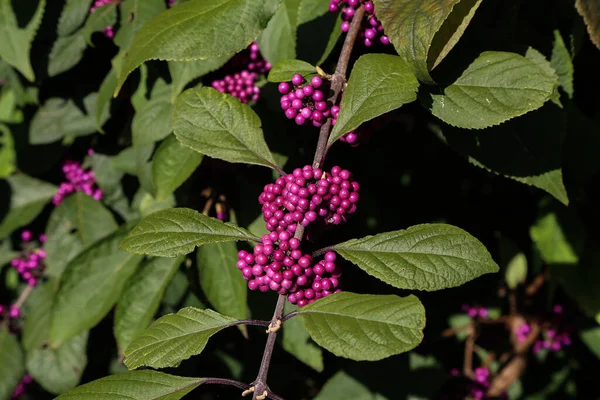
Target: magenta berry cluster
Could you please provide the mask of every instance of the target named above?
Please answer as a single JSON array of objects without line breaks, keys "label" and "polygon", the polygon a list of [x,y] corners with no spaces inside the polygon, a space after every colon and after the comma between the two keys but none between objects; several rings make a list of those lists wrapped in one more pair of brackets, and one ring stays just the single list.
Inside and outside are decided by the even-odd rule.
[{"label": "magenta berry cluster", "polygon": [[365,21],[362,28],[359,33],[364,45],[368,47],[372,46],[377,40],[382,44],[387,46],[390,42],[389,37],[384,34],[381,22],[377,19],[374,5],[372,1],[358,0],[330,0],[329,11],[334,12],[341,10],[343,21],[340,28],[344,32],[349,32],[350,24],[358,8],[364,4],[365,16]]},{"label": "magenta berry cluster", "polygon": [[33,381],[32,377],[28,374],[26,374],[19,382],[15,389],[14,390],[10,398],[12,400],[20,398],[26,395],[27,393],[27,386],[33,382]]},{"label": "magenta berry cluster", "polygon": [[472,306],[465,304],[462,307],[462,311],[466,313],[472,318],[487,318],[489,314],[487,308],[479,306]]},{"label": "magenta berry cluster", "polygon": [[[29,286],[36,286],[43,270],[46,253],[43,248],[31,248],[23,252],[17,257],[11,260],[11,266],[15,269],[22,279],[26,281]],[[29,244],[31,241],[33,236],[30,230],[24,230],[21,235],[21,239],[25,242],[26,248],[31,247]],[[45,233],[39,236],[39,242],[44,243],[46,239]]]},{"label": "magenta berry cluster", "polygon": [[[92,13],[98,8],[113,3],[118,0],[95,0],[91,7],[89,12]],[[106,36],[111,39],[114,38],[114,25],[110,25],[100,31]]]},{"label": "magenta berry cluster", "polygon": [[300,249],[301,242],[286,231],[281,232],[272,232],[262,237],[261,243],[255,246],[252,254],[244,250],[239,251],[237,266],[241,271],[248,284],[249,290],[258,290],[265,292],[271,290],[283,295],[287,295],[290,302],[301,307],[330,294],[339,291],[339,283],[338,279],[341,275],[341,269],[335,265],[336,254],[328,251],[323,260],[315,263],[310,255],[303,253]]},{"label": "magenta berry cluster", "polygon": [[570,346],[572,342],[569,332],[559,332],[555,329],[546,329],[543,333],[543,339],[539,339],[534,343],[533,348],[533,353],[539,353],[543,349],[548,349],[549,351],[556,352],[560,351],[563,347]]},{"label": "magenta berry cluster", "polygon": [[307,226],[320,220],[326,225],[330,224],[337,225],[345,221],[348,215],[353,214],[356,210],[356,204],[359,199],[359,184],[352,180],[352,175],[348,170],[344,170],[337,166],[333,167],[330,173],[325,173],[308,165],[301,168],[294,169],[293,173],[279,178],[273,183],[266,185],[259,198],[259,202],[262,206],[263,216],[269,231],[294,233],[298,223]]},{"label": "magenta berry cluster", "polygon": [[72,161],[67,161],[63,164],[62,170],[68,180],[60,184],[59,188],[52,201],[54,205],[58,206],[63,201],[65,197],[72,193],[81,191],[97,200],[101,199],[103,195],[102,191],[96,184],[94,172],[90,170],[84,170],[78,162]]},{"label": "magenta berry cluster", "polygon": [[248,58],[242,57],[242,62],[244,65],[244,69],[238,72],[224,76],[222,79],[217,79],[212,82],[211,86],[215,89],[222,93],[226,93],[238,98],[244,103],[255,102],[260,98],[260,88],[256,86],[259,75],[271,70],[271,65],[261,56],[259,47],[256,43],[252,43],[248,49]]},{"label": "magenta berry cluster", "polygon": [[307,83],[301,74],[294,74],[290,82],[283,82],[279,84],[278,89],[282,95],[280,99],[280,104],[288,119],[294,119],[298,125],[302,125],[311,121],[314,127],[320,127],[331,114],[331,109],[327,102],[328,85],[323,80],[320,76],[315,76]]}]

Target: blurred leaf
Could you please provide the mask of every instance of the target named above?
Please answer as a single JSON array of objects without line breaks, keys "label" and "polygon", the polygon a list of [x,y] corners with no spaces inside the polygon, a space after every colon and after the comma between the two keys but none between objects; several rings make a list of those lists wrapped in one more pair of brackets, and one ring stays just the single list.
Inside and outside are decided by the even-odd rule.
[{"label": "blurred leaf", "polygon": [[13,259],[19,256],[19,252],[13,250],[11,244],[10,240],[3,240],[5,241],[0,241],[0,267],[1,267],[7,264]]},{"label": "blurred leaf", "polygon": [[296,56],[296,41],[299,9],[302,4],[302,0],[282,0],[281,4],[263,32],[257,40],[261,52],[264,58],[272,64],[278,63],[280,61],[288,59],[294,59]]},{"label": "blurred leaf", "polygon": [[466,156],[471,163],[477,166],[522,183],[534,186],[547,192],[566,205],[570,202],[563,182],[562,165],[562,149],[565,133],[565,114],[554,105],[549,103],[540,109],[529,114],[497,126],[480,131],[467,131],[446,127],[443,133],[449,145],[462,154]]},{"label": "blurred leaf", "polygon": [[145,254],[166,257],[173,257],[192,252],[196,246],[212,243],[243,240],[253,241],[258,239],[245,229],[230,223],[225,223],[215,218],[205,216],[195,210],[184,208],[176,208],[157,212],[143,219],[129,234],[120,246],[126,251],[137,254]]},{"label": "blurred leaf", "polygon": [[526,279],[527,275],[527,260],[526,256],[522,253],[517,253],[511,260],[508,264],[506,269],[505,278],[507,284],[510,289],[515,289],[519,285],[524,283]]},{"label": "blurred leaf", "polygon": [[208,59],[239,52],[248,46],[266,26],[282,0],[267,0],[259,2],[252,0],[215,0],[210,2],[187,2],[155,16],[138,31],[124,60],[123,69],[118,79],[117,92],[130,72],[149,59],[157,59],[171,61],[189,59]]},{"label": "blurred leaf", "polygon": [[84,26],[81,30],[81,34],[86,42],[91,46],[93,46],[91,39],[93,33],[98,32],[108,27],[116,24],[117,20],[117,2],[112,2],[97,8],[90,14]]},{"label": "blurred leaf", "polygon": [[154,155],[152,162],[152,178],[153,184],[156,189],[156,196],[158,200],[164,199],[171,194],[183,183],[189,178],[202,162],[203,155],[181,144],[174,135],[170,135],[161,144]]},{"label": "blurred leaf", "polygon": [[172,90],[170,102],[174,104],[178,95],[182,92],[186,85],[192,81],[220,68],[231,58],[231,55],[225,55],[220,57],[203,60],[175,61],[170,61],[168,64],[172,82],[171,86]]},{"label": "blurred leaf", "polygon": [[468,335],[467,329],[461,329],[466,326],[471,324],[472,320],[470,316],[466,314],[453,314],[448,317],[448,325],[452,328],[457,329],[456,335],[457,339],[461,340],[461,341],[466,339]]},{"label": "blurred leaf", "polygon": [[69,36],[61,37],[59,36],[55,42],[49,55],[48,66],[48,76],[53,77],[69,70],[80,62],[83,57],[87,45],[86,41],[81,32],[77,32],[74,34]]},{"label": "blurred leaf", "polygon": [[44,247],[46,251],[46,257],[45,261],[48,275],[59,277],[71,260],[85,248],[107,236],[118,228],[116,221],[110,212],[98,201],[82,192],[78,192],[68,197],[55,208],[51,214],[45,231],[47,235],[47,241]]},{"label": "blurred leaf", "polygon": [[3,124],[0,124],[0,180],[9,177],[15,171],[16,167],[16,153],[14,148],[14,144],[11,132],[7,126]]},{"label": "blurred leaf", "polygon": [[[310,367],[319,372],[323,372],[324,367],[323,360],[322,349],[311,341],[310,336],[304,325],[302,318],[291,318],[285,322],[282,335],[282,345],[285,350]],[[298,310],[298,307],[286,301],[284,312],[286,314]]]},{"label": "blurred leaf", "polygon": [[571,57],[564,42],[559,30],[554,30],[554,41],[552,51],[551,64],[557,74],[561,86],[570,98],[572,98],[574,93],[573,80],[574,69]]},{"label": "blurred leaf", "polygon": [[376,400],[375,395],[364,385],[340,369],[333,377],[328,380],[314,400]]},{"label": "blurred leaf", "polygon": [[6,178],[11,189],[10,206],[9,210],[0,223],[0,239],[5,238],[18,228],[25,226],[32,222],[42,210],[45,205],[49,202],[57,191],[57,187],[47,183],[22,174],[17,174]]},{"label": "blurred leaf", "polygon": [[592,42],[595,44],[598,49],[600,49],[600,2],[597,0],[576,0],[575,5],[576,9],[583,18]]},{"label": "blurred leaf", "polygon": [[43,16],[46,3],[46,0],[39,0],[35,12],[25,28],[20,28],[18,24],[17,18],[11,6],[11,0],[0,0],[0,32],[0,57],[6,62],[13,66],[22,73],[25,78],[32,82],[35,80],[34,72],[31,66],[29,55],[32,43]]},{"label": "blurred leaf", "polygon": [[427,109],[434,115],[450,125],[470,129],[482,129],[496,125],[539,108],[549,99],[558,83],[555,76],[549,75],[547,71],[529,59],[515,53],[487,51],[481,54],[462,74],[456,81],[442,90],[433,89],[428,93],[424,93],[421,100]]},{"label": "blurred leaf", "polygon": [[459,286],[486,273],[497,272],[499,268],[483,244],[462,229],[447,224],[423,224],[410,227],[406,230],[394,231],[352,240],[335,245],[331,248],[349,261],[355,264],[369,274],[396,288],[432,291]]},{"label": "blurred leaf", "polygon": [[155,371],[132,371],[109,376],[96,380],[76,388],[56,398],[58,400],[118,400],[126,398],[133,400],[178,400],[203,383],[203,378],[188,378],[171,375]]},{"label": "blurred leaf", "polygon": [[408,66],[400,57],[383,54],[367,54],[360,57],[354,65],[345,91],[338,118],[329,138],[328,145],[332,144],[345,134],[357,128],[363,123],[417,99],[416,93],[419,83]]},{"label": "blurred leaf", "polygon": [[333,26],[333,30],[332,30],[325,48],[321,57],[317,63],[317,65],[322,65],[326,61],[338,42],[340,37],[341,37],[342,33],[341,29],[339,28],[343,20],[342,17],[342,13],[339,13],[337,18]]},{"label": "blurred leaf", "polygon": [[23,329],[22,344],[25,351],[28,355],[34,352],[35,350],[46,346],[48,338],[51,320],[53,303],[59,286],[59,280],[55,278],[51,278],[46,281],[40,282],[25,303],[25,307],[27,315]]},{"label": "blurred leaf", "polygon": [[119,244],[131,227],[125,224],[118,231],[93,245],[73,259],[66,268],[61,278],[61,283],[53,311],[50,335],[51,345],[56,347],[68,339],[94,326],[109,312],[120,296],[129,277],[133,275],[142,257],[127,253],[119,249]]},{"label": "blurred leaf", "polygon": [[425,322],[425,309],[419,300],[413,295],[403,298],[393,295],[366,295],[347,292],[341,292],[330,295],[303,307],[298,310],[298,316],[302,318],[306,328],[314,341],[337,356],[348,358],[358,361],[366,360],[373,361],[378,360],[413,349],[422,341]]},{"label": "blurred leaf", "polygon": [[247,227],[250,232],[258,237],[261,237],[269,233],[268,229],[266,227],[264,219],[262,213]]},{"label": "blurred leaf", "polygon": [[[4,122],[14,124],[20,124],[23,120],[23,114],[21,110],[17,108],[18,102],[17,96],[14,90],[10,87],[4,88],[0,87],[0,108],[0,122]],[[4,125],[0,124],[0,128]]]},{"label": "blurred leaf", "polygon": [[175,308],[181,303],[188,290],[189,284],[188,278],[185,273],[178,269],[173,277],[168,286],[166,290],[162,300],[168,307]]},{"label": "blurred leaf", "polygon": [[419,80],[428,83],[434,83],[428,71],[439,64],[461,37],[469,23],[481,1],[477,0],[427,0],[416,2],[409,0],[373,0],[377,16],[399,55],[410,65]]},{"label": "blurred leaf", "polygon": [[200,153],[234,163],[244,163],[264,166],[277,169],[278,167],[264,139],[260,118],[247,104],[243,104],[236,98],[227,94],[223,94],[211,88],[204,87],[199,89],[190,89],[181,94],[177,99],[173,118],[176,138],[183,144]]},{"label": "blurred leaf", "polygon": [[167,287],[184,258],[155,258],[143,263],[137,273],[132,276],[116,307],[114,330],[120,353],[122,353],[141,332],[148,327],[159,307],[160,302]]},{"label": "blurred leaf", "polygon": [[284,60],[275,64],[269,72],[268,77],[269,82],[289,82],[294,74],[299,74],[305,77],[307,76],[316,74],[316,68],[312,65],[304,61],[291,59],[292,60]]},{"label": "blurred leaf", "polygon": [[140,188],[134,197],[132,203],[132,207],[138,210],[141,217],[145,217],[155,212],[162,210],[173,208],[176,204],[175,198],[173,194],[168,195],[165,199],[161,200],[155,199],[152,195],[148,193],[142,188]]},{"label": "blurred leaf", "polygon": [[581,339],[592,353],[598,358],[600,359],[600,327],[595,327],[597,328],[592,328],[581,331],[580,334]]},{"label": "blurred leaf", "polygon": [[94,113],[96,124],[96,128],[99,132],[104,133],[102,126],[104,123],[103,116],[109,114],[110,110],[110,103],[114,89],[116,86],[116,73],[113,67],[106,76],[103,81],[99,89]]},{"label": "blurred leaf", "polygon": [[328,7],[330,2],[327,0],[299,0],[298,21],[298,25],[306,23],[311,21],[327,13],[328,11]]},{"label": "blurred leaf", "polygon": [[24,356],[16,335],[10,333],[4,325],[0,327],[0,399],[9,399],[15,388],[24,374],[25,373]]},{"label": "blurred leaf", "polygon": [[[91,93],[82,100],[85,107],[85,113],[71,100],[66,100],[58,98],[49,98],[43,106],[38,109],[31,122],[29,130],[29,138],[30,144],[46,144],[54,142],[65,137],[75,137],[88,135],[96,132],[96,122],[95,113],[97,93]],[[102,124],[108,119],[108,109],[101,119]]]},{"label": "blurred leaf", "polygon": [[125,351],[125,365],[132,370],[144,366],[155,368],[171,367],[176,366],[182,361],[194,355],[201,353],[211,336],[223,329],[233,325],[237,320],[222,315],[211,310],[199,310],[188,306],[175,314],[170,314],[162,317],[141,333]]},{"label": "blurred leaf", "polygon": [[90,1],[86,0],[66,0],[65,4],[62,10],[57,26],[57,34],[61,37],[67,36],[73,33],[82,25],[89,13],[90,7]]},{"label": "blurred leaf", "polygon": [[236,264],[238,260],[236,244],[232,242],[208,244],[200,247],[197,252],[197,261],[200,285],[208,300],[213,306],[215,310],[222,314],[239,319],[245,319],[247,316],[247,287],[246,282]]},{"label": "blurred leaf", "polygon": [[156,82],[152,90],[150,98],[134,115],[132,125],[132,138],[134,147],[139,147],[159,141],[168,136],[173,130],[173,105],[170,100],[171,92],[171,85],[165,83],[165,81],[159,78]]}]

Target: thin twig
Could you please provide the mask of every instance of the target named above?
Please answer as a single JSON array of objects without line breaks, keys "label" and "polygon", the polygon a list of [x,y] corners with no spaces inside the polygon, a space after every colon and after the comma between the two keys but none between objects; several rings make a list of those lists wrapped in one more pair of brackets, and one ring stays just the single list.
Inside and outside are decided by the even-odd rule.
[{"label": "thin twig", "polygon": [[234,325],[242,325],[261,326],[270,326],[268,325],[272,322],[269,321],[259,320],[238,320],[231,324]]},{"label": "thin twig", "polygon": [[333,248],[333,246],[328,246],[315,251],[311,254],[311,257],[314,258],[318,257],[332,250]]},{"label": "thin twig", "polygon": [[282,323],[298,315],[298,311],[294,311],[284,315],[281,319],[281,321]]},{"label": "thin twig", "polygon": [[13,304],[15,308],[21,308],[29,296],[32,292],[34,288],[34,287],[28,285],[21,293],[19,297],[15,303]]}]

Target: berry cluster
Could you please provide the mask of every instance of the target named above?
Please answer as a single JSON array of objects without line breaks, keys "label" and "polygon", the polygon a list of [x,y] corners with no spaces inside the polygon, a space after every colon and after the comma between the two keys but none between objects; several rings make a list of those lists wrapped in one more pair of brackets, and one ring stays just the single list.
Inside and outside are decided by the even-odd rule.
[{"label": "berry cluster", "polygon": [[242,249],[238,254],[237,267],[241,270],[244,277],[248,282],[249,289],[265,292],[272,290],[282,295],[287,295],[290,302],[301,307],[330,294],[338,291],[339,281],[341,271],[335,264],[336,255],[332,252],[328,252],[323,260],[315,264],[311,256],[303,253],[300,249],[300,240],[293,238],[289,232],[272,232],[262,237],[261,243],[255,246],[252,254]]},{"label": "berry cluster", "polygon": [[465,303],[462,307],[462,311],[466,313],[472,318],[487,318],[489,314],[488,310],[484,307],[478,306],[470,306],[466,304]]},{"label": "berry cluster", "polygon": [[357,0],[330,0],[329,10],[332,12],[338,12],[341,8],[343,22],[340,29],[344,32],[348,32],[353,18],[357,9],[362,5],[364,5],[365,15],[365,21],[359,35],[363,40],[364,45],[368,47],[372,46],[378,37],[380,43],[387,46],[390,42],[389,38],[383,32],[383,27],[380,21],[376,17],[373,1]]},{"label": "berry cluster", "polygon": [[290,83],[286,82],[279,83],[278,90],[282,95],[280,99],[280,104],[288,119],[294,119],[298,125],[302,125],[311,120],[314,127],[320,127],[331,114],[332,110],[329,106],[326,100],[326,94],[329,90],[322,78],[318,76],[314,76],[309,83],[305,83],[305,79],[299,74],[294,74]]},{"label": "berry cluster", "polygon": [[[92,13],[98,8],[113,3],[118,0],[95,0],[91,7],[89,12]],[[100,31],[106,36],[111,39],[114,38],[114,25],[110,25]]]},{"label": "berry cluster", "polygon": [[[476,399],[480,400],[488,398],[487,393],[491,385],[491,375],[489,369],[485,367],[479,367],[474,369],[474,379],[463,380],[458,382],[458,386],[456,386],[442,394],[441,399],[445,400],[456,399]],[[454,377],[461,377],[461,372],[455,368],[450,371],[450,375]],[[507,393],[503,393],[500,397],[493,397],[496,399],[507,400],[508,396]]]},{"label": "berry cluster", "polygon": [[260,88],[256,86],[256,82],[260,74],[263,74],[271,69],[271,65],[261,56],[259,47],[256,43],[252,43],[249,47],[246,53],[232,59],[232,64],[238,64],[243,65],[243,69],[238,72],[224,76],[222,79],[215,79],[210,86],[222,93],[227,93],[239,99],[244,103],[251,101],[256,102],[260,96]]},{"label": "berry cluster", "polygon": [[[59,188],[52,201],[54,205],[58,206],[66,196],[74,192],[82,191],[87,195],[92,197],[97,200],[101,199],[103,194],[102,190],[96,186],[94,172],[89,170],[87,171],[82,168],[79,163],[72,161],[66,161],[63,166],[62,170],[68,181],[60,184]],[[92,154],[89,151],[88,154]]]},{"label": "berry cluster", "polygon": [[543,334],[544,338],[536,341],[533,346],[533,353],[539,353],[543,349],[547,349],[553,352],[559,352],[563,347],[571,345],[572,341],[569,332],[563,332],[559,333],[554,329],[546,329]]},{"label": "berry cluster", "polygon": [[[44,260],[46,256],[46,251],[42,248],[33,248],[25,251],[19,256],[11,260],[11,266],[16,269],[17,273],[26,281],[29,286],[36,286],[43,270],[44,266]],[[22,240],[25,242],[26,246],[32,240],[32,233],[26,229],[21,235]],[[39,242],[44,243],[46,239],[45,233],[39,236]]]},{"label": "berry cluster", "polygon": [[309,165],[302,167],[295,169],[293,173],[277,179],[274,183],[266,185],[259,198],[259,202],[262,206],[263,216],[269,231],[294,233],[298,222],[305,227],[319,220],[326,224],[337,225],[345,221],[347,216],[356,211],[356,204],[359,199],[359,184],[353,180],[350,172],[337,166],[333,167],[330,173],[324,173],[319,169],[314,169]]},{"label": "berry cluster", "polygon": [[31,384],[33,380],[31,376],[27,373],[19,382],[15,389],[14,390],[10,398],[12,400],[17,399],[27,394],[27,385]]}]

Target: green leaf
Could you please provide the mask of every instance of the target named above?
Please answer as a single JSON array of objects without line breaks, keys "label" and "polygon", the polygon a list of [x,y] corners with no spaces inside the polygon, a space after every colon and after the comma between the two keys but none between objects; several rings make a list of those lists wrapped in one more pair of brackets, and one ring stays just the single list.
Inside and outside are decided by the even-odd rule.
[{"label": "green leaf", "polygon": [[8,212],[0,222],[0,239],[5,238],[18,228],[25,226],[32,222],[42,210],[45,205],[52,199],[57,190],[55,186],[22,174],[18,174],[6,178],[11,190],[10,207]]},{"label": "green leaf", "polygon": [[394,295],[368,295],[345,292],[339,292],[321,299],[298,310],[298,316],[302,318],[311,337],[318,344],[338,356],[360,361],[364,360],[375,361],[413,349],[422,341],[425,322],[425,309],[419,300],[413,295],[402,298]]},{"label": "green leaf", "polygon": [[581,340],[585,343],[588,348],[596,357],[600,359],[600,326],[595,328],[591,328],[585,330],[580,333]]},{"label": "green leaf", "polygon": [[373,0],[377,15],[397,52],[412,68],[418,79],[427,83],[434,83],[428,71],[439,64],[461,37],[469,23],[481,1],[477,0],[425,0],[416,2],[411,0]]},{"label": "green leaf", "polygon": [[9,332],[5,326],[0,326],[0,399],[9,399],[15,388],[24,374],[25,373],[24,356],[17,337]]},{"label": "green leaf", "polygon": [[57,277],[61,275],[68,263],[84,249],[93,243],[107,236],[118,228],[116,221],[110,212],[98,201],[80,191],[64,199],[59,206],[55,208],[50,216],[46,229],[47,241],[45,245],[46,255],[45,263],[48,275]]},{"label": "green leaf", "polygon": [[236,244],[231,242],[204,245],[199,248],[197,254],[197,260],[200,285],[208,300],[219,313],[239,319],[245,319],[247,315],[247,287],[246,282],[236,264],[238,259]]},{"label": "green leaf", "polygon": [[294,59],[296,56],[296,42],[299,8],[301,4],[301,0],[282,0],[281,4],[263,32],[257,40],[261,53],[266,60],[272,64],[288,59]]},{"label": "green leaf", "polygon": [[515,289],[519,285],[524,283],[527,276],[527,260],[526,256],[522,253],[517,253],[511,260],[508,264],[506,269],[505,278],[507,284],[510,289]]},{"label": "green leaf", "polygon": [[100,31],[105,28],[116,24],[117,20],[117,2],[112,2],[114,3],[107,4],[98,8],[92,13],[90,15],[80,33],[86,42],[91,46],[93,46],[91,39],[93,33]]},{"label": "green leaf", "polygon": [[295,60],[286,60],[276,63],[269,72],[268,79],[271,82],[289,82],[294,74],[298,73],[305,77],[311,75],[316,74],[316,70],[315,66],[300,60]]},{"label": "green leaf", "polygon": [[329,139],[329,146],[346,133],[358,128],[361,124],[385,113],[398,108],[417,99],[416,93],[419,83],[408,66],[400,57],[383,54],[366,54],[359,58],[354,66],[345,91],[339,116]]},{"label": "green leaf", "polygon": [[0,271],[1,267],[9,263],[13,259],[19,256],[20,252],[13,250],[10,240],[4,240],[0,242]]},{"label": "green leaf", "polygon": [[183,90],[187,84],[194,80],[203,76],[208,73],[216,70],[223,66],[231,57],[231,55],[225,55],[216,58],[201,60],[177,61],[170,61],[168,64],[169,69],[172,80],[171,86],[172,90],[170,101],[174,103],[177,97]]},{"label": "green leaf", "polygon": [[[282,344],[284,349],[289,353],[293,355],[299,360],[319,372],[322,372],[324,368],[323,360],[322,349],[311,341],[310,336],[304,325],[302,318],[291,318],[285,322],[282,334]],[[284,310],[285,314],[298,310],[298,307],[286,302]]]},{"label": "green leaf", "polygon": [[423,224],[410,227],[406,230],[394,231],[352,240],[335,245],[333,249],[347,260],[355,264],[369,274],[396,288],[432,291],[459,286],[486,273],[498,272],[499,268],[481,242],[460,228],[444,224]]},{"label": "green leaf", "polygon": [[121,25],[114,39],[115,43],[120,47],[121,51],[128,51],[137,32],[143,26],[155,16],[166,9],[165,1],[160,0],[125,0],[120,3],[121,21]]},{"label": "green leaf", "polygon": [[[29,133],[29,138],[30,144],[46,144],[54,142],[64,137],[75,137],[88,135],[96,132],[96,127],[95,108],[97,97],[97,93],[91,93],[82,100],[86,111],[82,111],[72,100],[66,100],[58,98],[49,98],[44,105],[38,109],[31,122]],[[108,119],[108,111],[101,118],[102,124]]]},{"label": "green leaf", "polygon": [[566,128],[565,114],[553,104],[549,103],[542,108],[524,116],[497,126],[480,131],[466,131],[448,127],[442,132],[449,145],[468,158],[471,163],[477,166],[522,183],[534,186],[548,192],[561,202],[567,206],[569,201],[562,177],[562,149]]},{"label": "green leaf", "polygon": [[114,331],[121,354],[141,332],[148,327],[157,311],[165,291],[183,259],[184,258],[155,258],[143,264],[136,274],[132,277],[117,305],[115,314]]},{"label": "green leaf", "polygon": [[56,400],[121,400],[125,398],[133,400],[177,400],[181,398],[204,382],[204,378],[188,378],[175,376],[155,371],[139,371],[127,372],[109,376],[99,379],[78,387],[68,392],[57,397]]},{"label": "green leaf", "polygon": [[243,240],[250,241],[256,241],[260,240],[245,229],[230,223],[225,223],[215,218],[206,216],[194,210],[186,208],[175,208],[156,212],[143,219],[129,234],[121,244],[122,249],[137,254],[145,254],[164,257],[174,257],[192,252],[196,246],[212,243]]},{"label": "green leaf", "polygon": [[40,282],[25,303],[26,313],[27,317],[23,329],[22,344],[24,349],[27,354],[31,354],[34,350],[44,347],[47,343],[50,327],[52,310],[54,299],[59,287],[59,280],[55,278],[51,278],[44,282]]},{"label": "green leaf", "polygon": [[327,13],[328,9],[329,1],[325,0],[299,0],[298,25],[306,23],[311,21]]},{"label": "green leaf", "polygon": [[50,333],[51,346],[56,347],[68,339],[96,325],[110,310],[120,296],[129,277],[133,275],[142,257],[127,253],[119,249],[119,244],[131,226],[125,225],[117,231],[88,248],[69,263],[61,278],[61,283],[52,314],[52,323]]},{"label": "green leaf", "polygon": [[170,100],[172,90],[170,85],[166,84],[160,77],[156,82],[151,93],[150,99],[135,113],[132,124],[132,136],[134,147],[139,147],[159,141],[168,136],[173,130],[173,121],[172,117],[173,111],[173,105]]},{"label": "green leaf", "polygon": [[86,0],[67,0],[62,10],[57,27],[57,32],[58,36],[63,37],[69,36],[73,33],[82,25],[89,13],[90,6],[90,2]]},{"label": "green leaf", "polygon": [[436,90],[424,94],[422,100],[424,104],[434,115],[450,125],[470,129],[481,129],[502,123],[510,119],[540,108],[551,96],[557,83],[556,76],[549,74],[546,70],[527,58],[515,53],[487,51],[481,54],[462,74],[455,82],[443,89],[441,93]]},{"label": "green leaf", "polygon": [[156,199],[163,200],[175,191],[181,184],[187,180],[198,167],[202,161],[203,155],[181,144],[174,135],[170,135],[158,148],[152,160],[152,176],[153,184],[156,190]]},{"label": "green leaf", "polygon": [[35,380],[39,384],[47,391],[54,394],[57,394],[65,392],[76,387],[79,383],[87,362],[86,350],[88,335],[88,331],[85,331],[80,334],[68,340],[56,349],[48,347],[44,348],[37,348],[27,355],[27,369],[29,373]]},{"label": "green leaf", "polygon": [[129,74],[144,62],[150,59],[157,59],[171,61],[195,59],[207,59],[236,53],[248,46],[266,26],[282,0],[268,0],[257,2],[253,0],[215,0],[208,2],[193,1],[179,5],[154,17],[138,31],[125,58],[122,70],[118,80],[117,92]]},{"label": "green leaf", "polygon": [[221,330],[235,324],[236,320],[222,315],[211,310],[201,310],[191,307],[187,307],[175,314],[171,314],[161,317],[133,341],[125,352],[125,365],[132,370],[144,366],[155,368],[172,367],[177,365],[182,361],[202,352],[210,337]]},{"label": "green leaf", "polygon": [[558,79],[561,86],[570,98],[572,98],[574,93],[573,80],[574,69],[571,57],[564,42],[559,30],[554,30],[554,40],[551,59],[551,65],[558,75]]},{"label": "green leaf", "polygon": [[13,174],[16,168],[16,153],[14,147],[14,142],[9,128],[5,124],[0,124],[0,179],[6,178]]},{"label": "green leaf", "polygon": [[84,37],[78,32],[70,36],[62,37],[58,37],[53,46],[49,55],[48,66],[48,76],[53,77],[61,73],[69,70],[80,62],[83,57],[87,44]]},{"label": "green leaf", "polygon": [[104,116],[109,114],[110,110],[110,102],[112,99],[112,94],[116,85],[116,73],[113,67],[106,76],[101,85],[99,89],[96,103],[94,117],[95,115],[96,128],[99,132],[104,133],[102,126],[105,123]]},{"label": "green leaf", "polygon": [[43,17],[46,0],[39,0],[35,12],[25,28],[19,28],[18,22],[14,12],[11,6],[11,0],[0,0],[0,31],[0,58],[17,69],[32,83],[35,79],[34,71],[31,66],[29,55],[32,42]]},{"label": "green leaf", "polygon": [[596,0],[589,1],[583,0],[575,0],[575,6],[580,15],[582,16],[585,22],[591,41],[595,44],[598,49],[600,49],[600,3]]},{"label": "green leaf", "polygon": [[259,165],[277,169],[278,167],[264,139],[260,118],[256,114],[247,104],[243,104],[236,98],[227,94],[223,94],[211,88],[204,87],[199,89],[188,89],[177,98],[173,117],[176,137],[183,144],[203,154],[235,163],[245,163]]},{"label": "green leaf", "polygon": [[338,17],[333,25],[334,29],[332,30],[325,48],[321,57],[317,63],[317,65],[322,65],[328,58],[331,53],[334,49],[342,34],[342,32],[339,28],[343,20],[342,17],[342,13],[339,13]]},{"label": "green leaf", "polygon": [[342,370],[339,370],[333,377],[328,380],[314,400],[375,400],[374,394],[364,385]]}]

